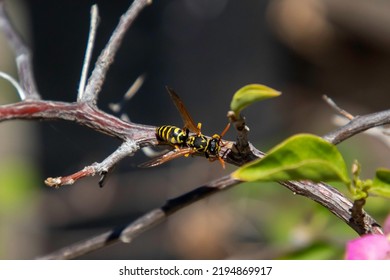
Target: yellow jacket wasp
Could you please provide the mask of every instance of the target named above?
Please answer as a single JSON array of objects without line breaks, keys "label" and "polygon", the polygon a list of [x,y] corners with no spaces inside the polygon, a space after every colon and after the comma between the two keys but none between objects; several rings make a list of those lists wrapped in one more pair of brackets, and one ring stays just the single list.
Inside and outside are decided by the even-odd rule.
[{"label": "yellow jacket wasp", "polygon": [[[184,123],[184,128],[182,129],[175,126],[168,125],[164,125],[156,128],[156,138],[160,143],[169,145],[175,147],[174,152],[169,152],[150,161],[140,165],[142,167],[153,167],[182,156],[188,156],[192,154],[199,153],[204,154],[210,161],[219,160],[224,169],[225,165],[224,161],[219,154],[222,146],[224,145],[222,138],[229,128],[231,124],[228,124],[221,134],[214,134],[211,138],[207,137],[201,133],[201,122],[196,125],[182,101],[173,89],[166,87],[167,90],[171,98],[178,110]],[[189,132],[195,133],[190,136]]]}]

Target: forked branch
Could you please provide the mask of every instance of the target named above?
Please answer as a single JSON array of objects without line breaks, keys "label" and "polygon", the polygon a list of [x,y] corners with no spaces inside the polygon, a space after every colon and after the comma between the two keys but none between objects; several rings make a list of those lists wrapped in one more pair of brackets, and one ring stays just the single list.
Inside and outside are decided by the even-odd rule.
[{"label": "forked branch", "polygon": [[111,65],[118,50],[127,31],[134,21],[138,15],[147,5],[151,4],[152,0],[135,0],[127,11],[121,16],[120,20],[109,41],[104,49],[99,56],[94,69],[88,81],[88,83],[83,94],[83,97],[81,101],[86,102],[90,104],[96,105],[98,94],[101,90],[103,84],[108,70]]},{"label": "forked branch", "polygon": [[53,178],[49,178],[45,181],[48,185],[57,187],[63,185],[72,184],[76,181],[86,176],[103,175],[125,156],[129,156],[142,147],[155,142],[153,127],[123,121],[98,109],[95,105],[107,72],[112,63],[126,31],[131,25],[141,10],[152,2],[148,0],[135,0],[121,19],[106,46],[103,50],[85,87],[85,76],[88,71],[98,20],[98,14],[96,5],[91,10],[91,27],[78,95],[77,102],[71,103],[48,101],[43,101],[36,90],[29,49],[24,44],[19,35],[13,27],[5,11],[4,1],[0,0],[0,25],[5,33],[11,46],[15,51],[20,85],[23,90],[18,91],[22,102],[0,106],[0,122],[13,119],[67,120],[89,127],[97,131],[122,140],[123,144],[115,152],[100,163],[95,163],[71,175]]}]

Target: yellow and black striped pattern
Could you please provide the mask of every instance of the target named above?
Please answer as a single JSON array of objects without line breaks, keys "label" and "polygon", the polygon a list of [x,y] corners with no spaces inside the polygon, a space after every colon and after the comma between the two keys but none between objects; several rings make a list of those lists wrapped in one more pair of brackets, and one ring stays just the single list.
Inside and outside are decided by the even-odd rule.
[{"label": "yellow and black striped pattern", "polygon": [[188,131],[182,129],[175,126],[167,125],[162,125],[164,126],[157,127],[156,130],[156,137],[158,141],[164,143],[168,144],[172,146],[181,146],[186,145],[187,140],[188,136]]},{"label": "yellow and black striped pattern", "polygon": [[191,148],[195,151],[201,153],[206,152],[208,146],[209,140],[202,134],[198,135],[192,135],[187,138],[186,145]]},{"label": "yellow and black striped pattern", "polygon": [[195,151],[199,153],[204,153],[207,159],[210,155],[214,156],[218,156],[219,153],[221,149],[220,141],[221,139],[220,135],[216,134],[210,139],[206,137],[202,134],[198,135],[194,135],[188,136],[187,140],[186,145],[191,148]]}]

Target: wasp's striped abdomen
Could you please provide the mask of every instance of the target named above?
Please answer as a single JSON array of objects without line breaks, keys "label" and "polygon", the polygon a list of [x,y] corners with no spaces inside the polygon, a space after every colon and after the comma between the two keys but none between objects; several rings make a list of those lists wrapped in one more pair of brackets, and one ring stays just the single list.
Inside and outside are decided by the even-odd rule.
[{"label": "wasp's striped abdomen", "polygon": [[187,131],[182,129],[175,126],[168,125],[164,125],[156,128],[156,137],[158,141],[174,146],[181,146],[185,145],[188,137],[188,133]]}]

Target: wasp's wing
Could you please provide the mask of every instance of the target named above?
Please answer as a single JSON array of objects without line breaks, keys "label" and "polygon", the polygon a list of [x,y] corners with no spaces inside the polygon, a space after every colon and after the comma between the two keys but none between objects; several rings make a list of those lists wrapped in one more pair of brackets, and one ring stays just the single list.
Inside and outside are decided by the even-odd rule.
[{"label": "wasp's wing", "polygon": [[184,123],[185,128],[186,128],[193,132],[198,134],[200,133],[200,129],[195,123],[189,113],[184,104],[180,98],[177,94],[172,88],[166,87],[167,90],[170,96],[179,112]]},{"label": "wasp's wing", "polygon": [[139,167],[146,168],[150,167],[154,167],[162,164],[166,162],[177,158],[181,156],[192,154],[195,151],[191,148],[182,148],[184,149],[175,150],[171,151],[160,156],[144,163],[140,164]]}]

